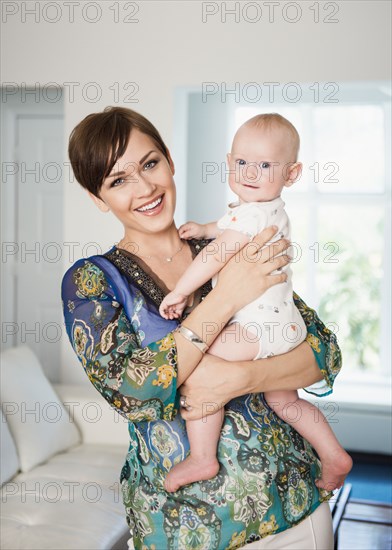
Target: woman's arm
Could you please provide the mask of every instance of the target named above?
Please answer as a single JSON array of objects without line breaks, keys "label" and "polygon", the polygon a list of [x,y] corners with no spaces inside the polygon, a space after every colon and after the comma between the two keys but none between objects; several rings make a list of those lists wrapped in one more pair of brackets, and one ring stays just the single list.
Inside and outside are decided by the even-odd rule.
[{"label": "woman's arm", "polygon": [[[245,362],[240,366],[244,380],[241,390],[245,392],[240,394],[238,386],[232,388],[233,396],[234,397],[250,393],[255,393],[279,390],[296,390],[316,383],[322,380],[323,377],[317,365],[317,362],[310,346],[307,342],[303,342],[289,353],[255,361],[249,361]],[[244,377],[244,369],[247,371]]]},{"label": "woman's arm", "polygon": [[187,402],[193,410],[181,412],[185,420],[197,419],[205,415],[215,412],[232,399],[243,395],[268,391],[285,390],[294,390],[314,383],[322,379],[322,375],[318,369],[316,360],[309,344],[305,341],[296,348],[285,354],[254,361],[230,362],[207,353],[193,373],[181,386],[181,393],[187,397]]},{"label": "woman's arm", "polygon": [[181,393],[187,396],[187,403],[192,407],[192,411],[183,411],[183,418],[188,419],[196,419],[206,414],[210,414],[221,407],[233,398],[250,393],[278,390],[290,390],[303,388],[307,391],[316,395],[326,395],[332,392],[334,381],[341,368],[341,353],[334,334],[320,320],[315,311],[310,308],[294,293],[294,300],[306,323],[308,332],[306,341],[288,353],[264,359],[234,363],[207,354],[194,372],[181,387]]},{"label": "woman's arm", "polygon": [[171,420],[176,413],[175,406],[177,394],[176,376],[177,372],[175,341],[171,333],[145,347],[141,347],[141,338],[126,314],[122,301],[123,291],[108,274],[90,260],[79,260],[66,273],[62,282],[62,296],[65,325],[70,342],[89,379],[94,386],[117,412],[134,422],[161,419]]},{"label": "woman's arm", "polygon": [[[170,332],[161,339],[141,347],[134,329],[125,312],[122,301],[127,300],[123,290],[114,283],[114,275],[106,275],[100,267],[87,260],[80,260],[63,276],[62,295],[66,328],[71,343],[91,382],[117,411],[133,421],[153,420],[159,418],[171,419],[175,413],[177,382],[181,384],[193,371],[202,357],[201,352],[178,332]],[[258,260],[246,265],[254,252],[255,248],[231,267],[225,266],[222,281],[186,319],[185,325],[210,345],[236,310],[272,285],[284,281],[285,274],[268,275],[288,261],[283,255],[270,261],[268,247],[263,251]],[[275,231],[271,228],[259,237],[261,243],[268,241]],[[279,246],[274,248],[273,254],[277,254],[287,248],[288,243],[282,240]],[[229,289],[236,291],[229,301],[221,297],[230,295]],[[247,285],[241,285],[246,273],[249,280]]]}]

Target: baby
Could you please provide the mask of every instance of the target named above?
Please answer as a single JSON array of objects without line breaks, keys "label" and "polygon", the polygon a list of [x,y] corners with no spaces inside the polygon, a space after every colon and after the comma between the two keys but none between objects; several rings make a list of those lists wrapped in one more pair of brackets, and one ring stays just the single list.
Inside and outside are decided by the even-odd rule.
[{"label": "baby", "polygon": [[[198,238],[214,239],[195,259],[178,282],[174,290],[167,295],[160,306],[161,316],[172,319],[180,317],[192,293],[212,277],[212,285],[216,284],[217,274],[227,261],[266,226],[275,225],[279,228],[276,240],[283,237],[290,240],[290,224],[280,195],[284,187],[290,187],[301,175],[302,165],[297,159],[299,147],[299,134],[291,123],[279,114],[265,114],[253,117],[241,126],[235,135],[231,151],[227,156],[230,187],[239,199],[219,221],[201,225],[190,221],[179,228],[180,238]],[[294,303],[290,267],[286,267],[287,281],[272,287],[256,300],[237,312],[210,348],[209,353],[231,361],[263,358],[285,353],[297,346],[306,338],[306,326]],[[319,488],[330,490],[340,487],[352,466],[351,458],[340,445],[325,419],[316,407],[298,397],[297,391],[266,391],[263,398],[280,418],[289,424],[311,443],[317,452],[322,464],[322,478],[316,482]],[[165,490],[173,492],[184,485],[195,481],[209,479],[218,473],[219,465],[216,455],[223,415],[218,412],[203,420],[187,421],[187,431],[190,444],[190,455],[170,471],[165,480]]]}]

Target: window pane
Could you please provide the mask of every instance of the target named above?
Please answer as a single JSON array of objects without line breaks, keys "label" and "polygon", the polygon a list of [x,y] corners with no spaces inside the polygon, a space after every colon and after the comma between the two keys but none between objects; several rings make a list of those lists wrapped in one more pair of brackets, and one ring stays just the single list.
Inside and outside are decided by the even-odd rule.
[{"label": "window pane", "polygon": [[320,317],[327,322],[336,323],[337,335],[342,350],[345,369],[358,369],[363,371],[381,374],[380,362],[381,328],[380,324],[381,312],[381,293],[383,246],[383,206],[342,206],[328,205],[319,208],[319,229],[318,242],[314,247],[314,260],[316,264],[316,283],[318,291]]},{"label": "window pane", "polygon": [[303,201],[298,201],[296,196],[291,195],[291,189],[288,189],[285,195],[282,195],[286,205],[286,211],[289,217],[291,226],[291,238],[292,246],[289,252],[292,258],[293,288],[308,305],[312,306],[311,301],[313,297],[312,287],[313,279],[309,264],[309,256],[307,252],[308,247],[307,236],[308,234],[310,210],[308,204]]},{"label": "window pane", "polygon": [[318,184],[320,192],[339,192],[368,193],[383,192],[385,183],[385,154],[384,113],[381,107],[373,105],[336,105],[330,106],[315,107],[313,111],[314,154],[315,164],[312,168],[314,172],[314,181]]}]

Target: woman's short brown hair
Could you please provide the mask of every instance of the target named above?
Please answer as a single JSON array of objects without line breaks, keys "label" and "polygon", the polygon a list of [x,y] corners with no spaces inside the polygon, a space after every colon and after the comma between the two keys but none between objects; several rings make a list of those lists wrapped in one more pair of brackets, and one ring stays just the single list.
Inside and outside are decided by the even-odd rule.
[{"label": "woman's short brown hair", "polygon": [[75,127],[70,136],[68,152],[74,174],[80,185],[98,197],[103,181],[109,175],[119,158],[123,156],[127,147],[131,132],[135,128],[151,138],[169,162],[169,152],[158,131],[146,118],[131,109],[119,107],[107,107],[103,112],[91,114],[85,118]]}]

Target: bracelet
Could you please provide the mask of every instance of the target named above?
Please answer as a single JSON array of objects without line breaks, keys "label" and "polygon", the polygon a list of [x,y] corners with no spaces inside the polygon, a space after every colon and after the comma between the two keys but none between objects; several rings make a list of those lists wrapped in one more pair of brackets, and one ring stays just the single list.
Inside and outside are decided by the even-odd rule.
[{"label": "bracelet", "polygon": [[183,325],[179,325],[175,330],[175,332],[179,332],[183,337],[189,341],[194,345],[204,354],[209,348],[209,346],[198,336],[191,330]]}]

